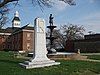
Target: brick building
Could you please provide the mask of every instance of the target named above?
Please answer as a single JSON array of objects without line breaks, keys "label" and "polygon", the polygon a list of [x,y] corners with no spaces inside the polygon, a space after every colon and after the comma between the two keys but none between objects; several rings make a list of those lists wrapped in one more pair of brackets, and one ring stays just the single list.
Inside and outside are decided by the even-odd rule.
[{"label": "brick building", "polygon": [[34,39],[34,27],[30,26],[29,24],[22,27],[20,27],[20,21],[19,14],[20,13],[16,12],[14,17],[12,21],[12,27],[9,27],[5,29],[0,29],[0,50],[4,50],[4,49],[8,50],[19,51],[32,51],[33,48],[34,50],[34,42],[33,44],[34,40],[33,37]]},{"label": "brick building", "polygon": [[78,40],[74,41],[74,48],[75,50],[80,49],[82,53],[83,52],[100,52],[100,34],[93,34],[89,35],[85,35],[83,40]]},{"label": "brick building", "polygon": [[84,39],[78,40],[71,40],[69,45],[69,43],[67,44],[65,49],[67,50],[65,51],[73,52],[77,52],[77,51],[79,48],[81,52],[85,52],[94,53],[100,52],[100,34],[89,34],[91,35],[86,35],[85,34]]}]

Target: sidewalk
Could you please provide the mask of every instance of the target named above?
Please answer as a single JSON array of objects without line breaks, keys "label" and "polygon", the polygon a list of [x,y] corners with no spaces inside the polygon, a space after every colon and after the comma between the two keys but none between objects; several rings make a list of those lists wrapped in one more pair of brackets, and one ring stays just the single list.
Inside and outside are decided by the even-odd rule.
[{"label": "sidewalk", "polygon": [[100,55],[100,53],[81,53],[81,55]]},{"label": "sidewalk", "polygon": [[84,61],[89,61],[96,62],[100,62],[100,60],[96,60],[90,59],[81,59]]}]

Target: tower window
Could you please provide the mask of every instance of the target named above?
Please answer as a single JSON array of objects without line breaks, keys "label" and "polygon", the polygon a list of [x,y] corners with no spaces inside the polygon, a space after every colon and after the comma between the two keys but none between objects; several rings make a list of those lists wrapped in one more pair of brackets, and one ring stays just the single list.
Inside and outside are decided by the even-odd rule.
[{"label": "tower window", "polygon": [[27,40],[30,40],[31,38],[31,33],[27,33]]},{"label": "tower window", "polygon": [[30,50],[30,43],[27,43],[27,50]]}]

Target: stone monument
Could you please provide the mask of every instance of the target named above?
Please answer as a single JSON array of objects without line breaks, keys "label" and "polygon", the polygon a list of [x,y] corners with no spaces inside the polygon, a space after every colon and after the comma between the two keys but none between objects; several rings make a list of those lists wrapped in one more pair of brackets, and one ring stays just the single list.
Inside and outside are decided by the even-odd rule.
[{"label": "stone monument", "polygon": [[44,20],[40,18],[36,18],[35,21],[35,26],[34,27],[35,31],[35,35],[34,33],[35,37],[34,36],[35,40],[35,46],[33,58],[29,61],[25,61],[24,63],[20,63],[20,65],[21,65],[27,69],[34,68],[44,67],[47,66],[58,65],[61,63],[59,62],[55,62],[54,60],[50,60],[47,56],[46,42],[46,37],[45,33],[46,35],[45,28],[45,21]]}]

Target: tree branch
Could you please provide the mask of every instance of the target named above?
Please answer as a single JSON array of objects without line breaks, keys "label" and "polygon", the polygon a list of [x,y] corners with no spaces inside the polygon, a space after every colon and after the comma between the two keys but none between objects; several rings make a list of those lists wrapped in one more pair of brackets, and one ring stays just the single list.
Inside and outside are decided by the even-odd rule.
[{"label": "tree branch", "polygon": [[0,8],[11,2],[18,1],[20,0],[3,0],[3,2],[0,2]]}]

